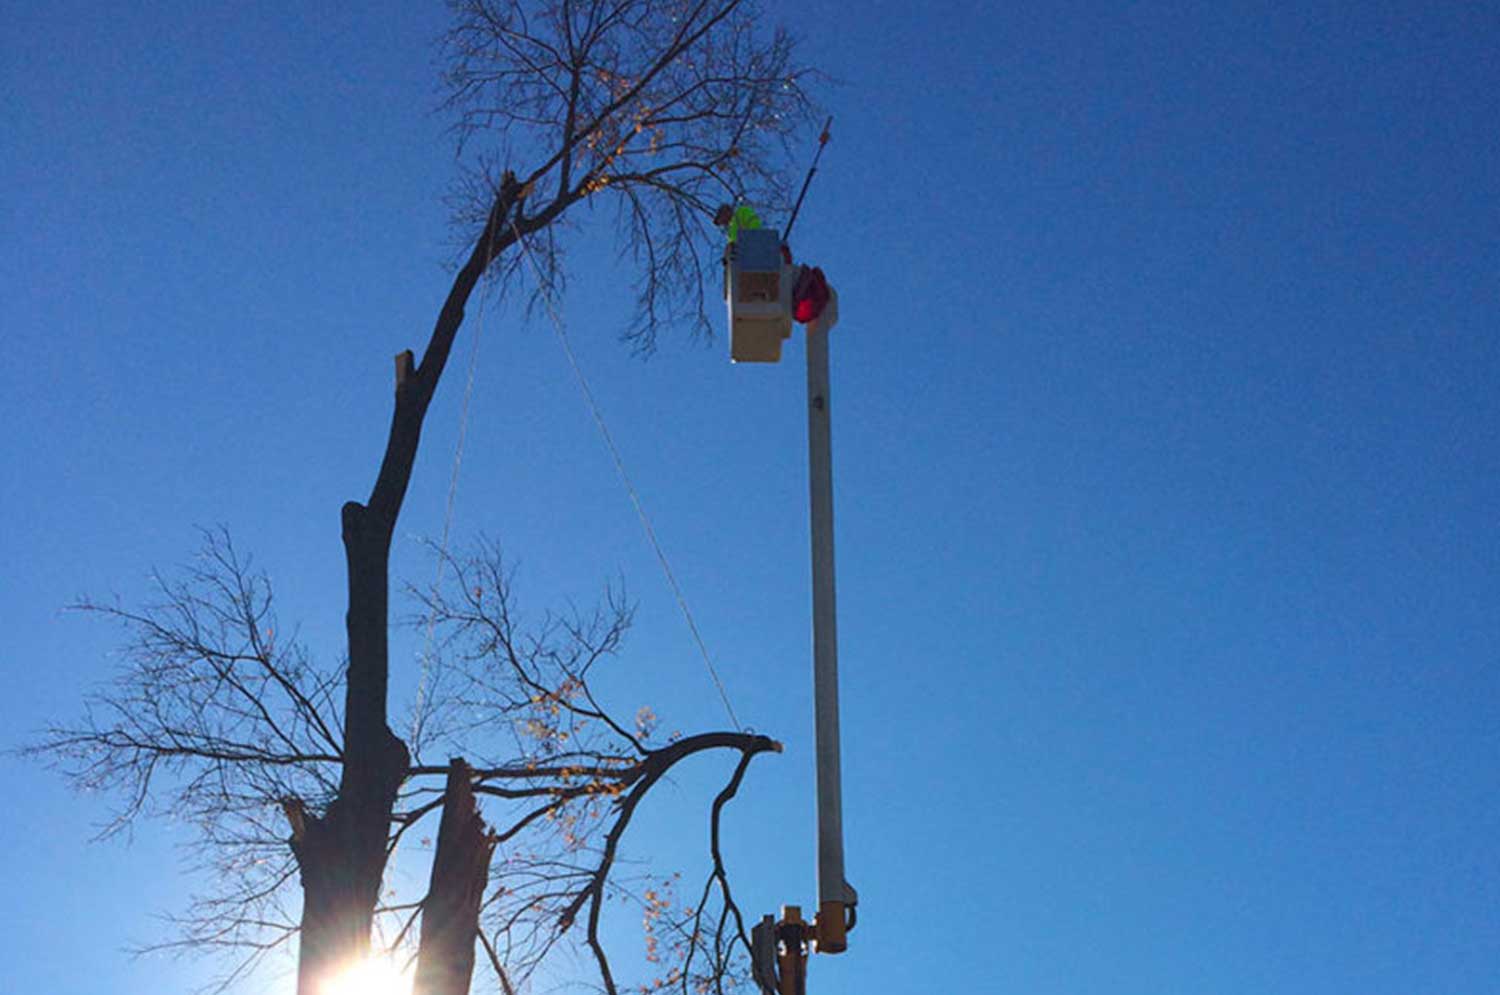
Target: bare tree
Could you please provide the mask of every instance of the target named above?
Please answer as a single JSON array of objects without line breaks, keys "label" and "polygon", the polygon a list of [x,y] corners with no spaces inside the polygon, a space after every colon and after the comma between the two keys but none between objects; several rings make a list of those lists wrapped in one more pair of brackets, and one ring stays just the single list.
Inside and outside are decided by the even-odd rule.
[{"label": "bare tree", "polygon": [[[420,931],[417,980],[423,995],[461,995],[468,990],[477,937],[502,989],[510,993],[558,946],[579,941],[592,953],[604,991],[619,990],[600,935],[600,910],[613,888],[622,837],[646,794],[680,761],[706,751],[727,751],[738,759],[709,812],[711,871],[690,913],[643,894],[656,951],[674,962],[647,987],[720,992],[734,983],[748,945],[719,848],[719,819],[754,756],[777,747],[765,736],[716,731],[655,743],[648,718],[623,722],[596,699],[587,678],[594,665],[616,654],[630,621],[630,608],[612,594],[590,615],[547,618],[530,631],[516,625],[509,579],[494,548],[450,565],[454,587],[421,595],[454,661],[448,690],[426,725],[466,755],[441,766],[421,763],[389,726],[389,553],[426,417],[471,297],[487,273],[503,286],[551,293],[562,284],[565,231],[585,201],[611,207],[625,252],[639,264],[640,292],[627,334],[648,350],[658,329],[679,318],[706,330],[703,292],[714,264],[713,206],[739,198],[773,206],[789,201],[780,152],[807,119],[803,80],[788,34],[763,26],[759,9],[747,0],[453,0],[454,25],[446,40],[448,100],[470,168],[459,216],[471,239],[419,361],[410,350],[396,357],[394,408],[384,455],[368,497],[341,509],[347,572],[347,666],[320,670],[274,620],[270,585],[220,532],[207,535],[203,561],[182,578],[158,578],[159,600],[138,608],[94,603],[83,606],[122,622],[130,636],[128,664],[115,683],[95,694],[82,721],[53,729],[33,750],[61,764],[81,786],[114,790],[122,799],[114,831],[155,810],[195,823],[218,888],[182,914],[181,946],[241,951],[236,973],[296,935],[299,945],[299,994],[314,995],[335,972],[367,955],[377,916],[391,917],[395,944]],[[441,812],[427,896],[383,902],[386,866],[398,841]]]}]

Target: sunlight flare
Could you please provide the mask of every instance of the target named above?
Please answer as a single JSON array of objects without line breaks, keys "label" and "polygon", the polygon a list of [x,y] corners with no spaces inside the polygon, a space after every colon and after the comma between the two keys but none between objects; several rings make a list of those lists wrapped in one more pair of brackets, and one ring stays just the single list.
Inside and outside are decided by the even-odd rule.
[{"label": "sunlight flare", "polygon": [[356,963],[340,972],[324,984],[321,995],[411,995],[413,980],[410,971],[401,969],[389,956],[373,956]]}]

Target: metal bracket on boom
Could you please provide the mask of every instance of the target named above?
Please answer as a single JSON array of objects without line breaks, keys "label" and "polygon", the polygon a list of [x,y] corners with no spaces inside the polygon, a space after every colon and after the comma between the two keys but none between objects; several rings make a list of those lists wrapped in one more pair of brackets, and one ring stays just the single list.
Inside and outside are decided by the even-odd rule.
[{"label": "metal bracket on boom", "polygon": [[836,953],[846,949],[845,933],[853,926],[854,906],[828,901],[810,923],[803,921],[799,906],[783,906],[779,921],[768,914],[752,928],[752,974],[765,995],[806,995],[806,966],[810,952]]}]

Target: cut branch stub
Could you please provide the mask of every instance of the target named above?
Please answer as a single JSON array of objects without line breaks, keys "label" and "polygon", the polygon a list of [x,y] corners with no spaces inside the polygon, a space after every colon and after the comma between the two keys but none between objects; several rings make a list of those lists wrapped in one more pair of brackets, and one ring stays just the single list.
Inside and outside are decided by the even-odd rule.
[{"label": "cut branch stub", "polygon": [[495,840],[479,815],[471,783],[472,771],[462,759],[454,758],[450,765],[428,894],[423,903],[422,923],[414,995],[467,995],[474,964],[479,910]]}]

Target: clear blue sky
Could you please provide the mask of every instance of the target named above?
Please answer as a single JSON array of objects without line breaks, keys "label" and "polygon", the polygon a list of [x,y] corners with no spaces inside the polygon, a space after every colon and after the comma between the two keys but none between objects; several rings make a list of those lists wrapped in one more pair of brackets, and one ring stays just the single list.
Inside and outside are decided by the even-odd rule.
[{"label": "clear blue sky", "polygon": [[[831,77],[835,135],[797,231],[798,253],[825,266],[843,297],[833,362],[849,876],[863,898],[850,953],[814,963],[810,991],[1149,995],[1485,992],[1500,974],[1500,11],[1492,4],[862,4],[772,3]],[[341,651],[340,502],[367,493],[388,415],[392,355],[425,339],[454,243],[442,199],[453,165],[435,88],[441,5],[0,3],[0,342],[4,342],[2,723],[9,746],[110,674],[112,633],[59,610],[81,593],[141,595],[147,569],[188,560],[200,525],[226,524],[277,581],[281,610],[325,660]],[[668,337],[645,364],[617,343],[629,290],[588,225],[564,315],[587,370],[743,719],[790,748],[752,770],[730,842],[748,912],[813,898],[804,435],[800,348],[778,368],[730,367],[724,345]],[[520,593],[538,607],[624,574],[642,607],[617,702],[654,705],[670,728],[721,726],[723,713],[548,328],[494,305],[487,309],[454,529],[494,535],[520,560]],[[180,861],[184,827],[147,822],[130,843],[87,844],[103,800],[71,794],[48,772],[4,758],[0,989],[66,995],[180,992],[207,976],[203,965],[125,956],[194,886]],[[434,407],[396,558],[399,575],[431,576],[415,538],[439,534],[462,389],[452,377]],[[690,777],[656,819],[661,865],[701,869],[701,787]],[[404,636],[396,655],[409,687],[416,645]]]}]

